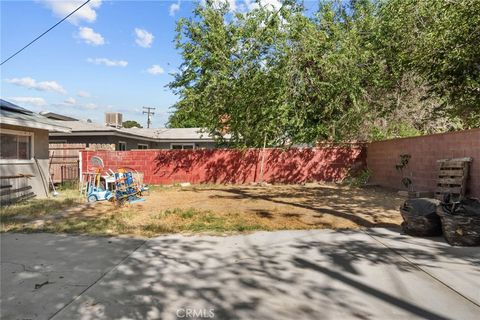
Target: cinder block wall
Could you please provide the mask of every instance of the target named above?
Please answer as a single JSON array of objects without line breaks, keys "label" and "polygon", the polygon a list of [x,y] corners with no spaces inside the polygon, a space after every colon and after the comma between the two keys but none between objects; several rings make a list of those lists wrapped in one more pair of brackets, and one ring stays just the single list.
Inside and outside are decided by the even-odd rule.
[{"label": "cinder block wall", "polygon": [[[152,184],[169,184],[181,182],[202,183],[228,183],[239,184],[261,181],[262,149],[235,150],[231,149],[213,149],[209,150],[155,150],[109,151],[82,151],[82,171],[90,171],[90,160],[92,156],[98,156],[102,158],[106,169],[114,170],[124,167],[131,168],[144,173],[144,182]],[[353,166],[360,168],[365,165],[365,154],[363,146],[345,147],[331,147],[296,149],[265,149],[263,177],[265,182],[280,183],[300,183],[312,181],[339,181],[343,179],[348,171]]]},{"label": "cinder block wall", "polygon": [[410,154],[411,158],[408,166],[404,169],[404,173],[413,181],[413,189],[419,191],[434,191],[436,186],[436,182],[438,171],[436,164],[436,160],[441,159],[463,157],[472,157],[473,159],[470,170],[470,175],[468,183],[468,190],[471,196],[480,197],[480,129],[469,130],[407,138],[395,139],[371,143],[367,145],[367,166],[372,172],[371,182],[387,187],[402,189],[401,178],[401,173],[395,169],[395,165],[399,162],[400,154]]}]

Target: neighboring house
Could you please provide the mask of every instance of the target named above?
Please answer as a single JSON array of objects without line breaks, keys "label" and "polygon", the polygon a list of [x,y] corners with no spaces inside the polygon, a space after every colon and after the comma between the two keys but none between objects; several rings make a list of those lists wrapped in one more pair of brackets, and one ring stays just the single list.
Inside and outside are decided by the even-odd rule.
[{"label": "neighboring house", "polygon": [[93,144],[115,144],[118,151],[137,149],[208,149],[215,148],[215,142],[213,138],[199,128],[162,128],[158,129],[134,128],[120,128],[117,126],[109,126],[88,121],[80,120],[62,120],[60,115],[49,112],[44,112],[43,115],[47,116],[59,124],[71,128],[71,133],[61,133],[55,132],[50,134],[50,143],[78,143]]},{"label": "neighboring house", "polygon": [[146,137],[150,137],[156,141],[156,148],[161,149],[211,149],[216,147],[215,141],[208,133],[202,132],[202,128],[160,128],[156,129],[138,128],[123,128],[122,131]]},{"label": "neighboring house", "polygon": [[0,168],[1,202],[6,203],[10,199],[28,197],[34,194],[39,197],[44,197],[48,195],[49,183],[49,155],[48,144],[50,132],[60,132],[64,134],[71,132],[68,126],[51,120],[41,115],[32,112],[7,101],[0,99],[0,137],[1,141],[0,148]]},{"label": "neighboring house", "polygon": [[78,119],[64,115],[59,114],[47,111],[44,111],[40,112],[40,116],[41,115],[48,118],[53,120],[70,121],[77,121]]}]

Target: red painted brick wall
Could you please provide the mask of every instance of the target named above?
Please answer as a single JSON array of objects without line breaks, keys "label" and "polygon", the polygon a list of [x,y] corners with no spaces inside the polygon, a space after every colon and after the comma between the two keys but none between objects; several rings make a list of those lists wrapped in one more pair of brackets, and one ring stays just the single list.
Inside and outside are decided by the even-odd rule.
[{"label": "red painted brick wall", "polygon": [[473,161],[471,165],[468,186],[471,196],[480,197],[480,129],[473,129],[462,131],[417,137],[396,139],[377,142],[372,143],[367,146],[367,167],[372,170],[371,182],[384,186],[395,188],[402,189],[401,180],[401,173],[396,170],[395,166],[399,161],[400,154],[410,154],[411,158],[409,164],[404,170],[407,176],[411,178],[413,182],[413,188],[417,191],[435,191],[437,173],[436,160],[449,158],[464,157],[472,157]]},{"label": "red painted brick wall", "polygon": [[[203,183],[232,183],[239,184],[260,181],[260,170],[262,154],[262,149],[233,150],[229,149],[213,149],[209,150],[143,150],[121,151],[82,151],[82,171],[89,171],[90,157],[99,156],[104,160],[105,168],[115,170],[122,167],[128,167],[144,173],[144,182],[152,184],[168,184],[180,182]],[[343,179],[346,173],[352,166],[359,167],[364,166],[366,157],[364,147],[329,147],[285,150],[279,149],[265,149],[264,181],[275,183],[299,183],[311,181],[338,181]]]}]

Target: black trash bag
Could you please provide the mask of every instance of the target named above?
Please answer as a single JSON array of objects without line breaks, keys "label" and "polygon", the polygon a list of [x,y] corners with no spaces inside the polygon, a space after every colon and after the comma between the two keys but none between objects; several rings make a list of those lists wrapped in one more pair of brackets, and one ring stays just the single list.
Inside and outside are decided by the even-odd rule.
[{"label": "black trash bag", "polygon": [[447,213],[454,215],[469,216],[480,216],[480,200],[471,198],[467,198],[459,202],[455,202],[448,204],[443,204]]},{"label": "black trash bag", "polygon": [[442,234],[442,231],[440,217],[436,214],[437,207],[440,203],[439,200],[428,198],[416,198],[406,200],[400,209],[400,212],[404,221],[402,224],[402,228],[405,233],[415,236],[438,236]]},{"label": "black trash bag", "polygon": [[440,217],[442,222],[442,227],[445,239],[449,244],[459,246],[480,246],[480,201],[477,199],[470,199],[466,198],[458,202],[448,203],[442,203],[437,209],[437,213]]}]

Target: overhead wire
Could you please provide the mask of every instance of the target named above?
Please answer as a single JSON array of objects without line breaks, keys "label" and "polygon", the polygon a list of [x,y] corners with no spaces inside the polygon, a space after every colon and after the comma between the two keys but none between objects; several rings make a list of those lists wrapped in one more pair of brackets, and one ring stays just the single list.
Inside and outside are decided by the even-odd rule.
[{"label": "overhead wire", "polygon": [[6,59],[0,63],[0,67],[1,66],[7,62],[27,48],[31,45],[49,32],[64,21],[74,14],[83,7],[91,1],[92,0],[87,0],[73,11],[66,16],[51,27],[31,41]]}]

